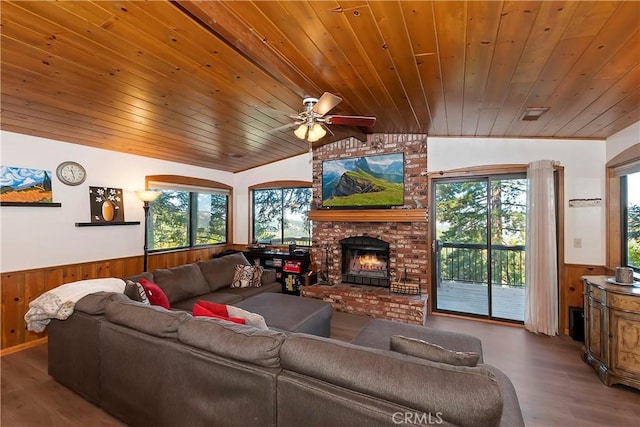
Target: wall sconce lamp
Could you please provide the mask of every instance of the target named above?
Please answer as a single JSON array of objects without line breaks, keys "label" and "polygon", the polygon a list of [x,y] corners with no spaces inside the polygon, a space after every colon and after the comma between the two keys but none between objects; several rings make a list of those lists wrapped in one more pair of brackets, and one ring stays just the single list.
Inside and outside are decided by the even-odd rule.
[{"label": "wall sconce lamp", "polygon": [[146,190],[144,191],[135,191],[136,195],[143,203],[143,207],[145,215],[144,224],[144,250],[143,267],[143,271],[146,272],[148,265],[148,225],[150,202],[154,201],[162,193],[154,191]]}]

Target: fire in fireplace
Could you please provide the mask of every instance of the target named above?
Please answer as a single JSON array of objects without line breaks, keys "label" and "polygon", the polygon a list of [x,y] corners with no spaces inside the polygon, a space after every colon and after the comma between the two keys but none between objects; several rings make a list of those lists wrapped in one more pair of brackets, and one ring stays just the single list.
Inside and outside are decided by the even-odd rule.
[{"label": "fire in fireplace", "polygon": [[376,253],[369,253],[365,251],[364,253],[356,253],[352,258],[350,267],[350,271],[354,272],[357,274],[369,274],[386,276],[387,266],[387,262]]},{"label": "fire in fireplace", "polygon": [[342,249],[342,282],[355,284],[388,287],[390,286],[389,270],[389,244],[379,239],[368,237],[349,237],[340,241]]}]

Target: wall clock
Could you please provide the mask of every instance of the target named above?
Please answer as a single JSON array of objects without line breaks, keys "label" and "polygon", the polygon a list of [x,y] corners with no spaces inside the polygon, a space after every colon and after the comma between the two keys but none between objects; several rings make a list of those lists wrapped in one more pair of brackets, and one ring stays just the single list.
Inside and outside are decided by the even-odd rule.
[{"label": "wall clock", "polygon": [[59,180],[63,183],[67,185],[76,186],[81,184],[85,181],[86,177],[86,171],[84,167],[80,164],[76,162],[72,161],[66,161],[57,166],[56,173]]}]

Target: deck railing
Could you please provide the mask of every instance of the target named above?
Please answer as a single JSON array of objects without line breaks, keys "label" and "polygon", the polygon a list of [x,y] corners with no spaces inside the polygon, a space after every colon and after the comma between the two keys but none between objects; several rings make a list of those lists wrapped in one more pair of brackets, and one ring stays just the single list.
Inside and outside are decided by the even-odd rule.
[{"label": "deck railing", "polygon": [[[440,280],[445,280],[487,284],[489,275],[487,269],[488,249],[486,244],[448,243],[439,242],[438,256],[436,260],[439,270]],[[500,285],[512,287],[523,287],[525,282],[525,245],[508,246],[504,245],[491,245],[491,281],[493,285]]]}]

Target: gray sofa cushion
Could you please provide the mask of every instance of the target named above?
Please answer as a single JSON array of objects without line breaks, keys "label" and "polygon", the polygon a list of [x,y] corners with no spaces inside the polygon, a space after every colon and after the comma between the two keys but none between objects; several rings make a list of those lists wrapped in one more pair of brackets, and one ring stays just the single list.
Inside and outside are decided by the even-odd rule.
[{"label": "gray sofa cushion", "polygon": [[401,335],[426,341],[454,351],[473,352],[480,354],[479,364],[483,362],[481,341],[476,337],[470,335],[454,332],[440,330],[428,327],[408,324],[381,319],[373,319],[365,326],[350,343],[360,345],[367,347],[390,350],[390,340],[392,335]]},{"label": "gray sofa cushion", "polygon": [[[388,351],[366,348],[309,335],[292,334],[285,340],[280,353],[282,368],[299,373],[354,391],[390,401],[421,412],[440,413],[445,421],[459,426],[498,426],[501,417],[503,402],[500,389],[493,373],[481,367],[471,368],[446,365]],[[384,372],[383,376],[374,373]]]},{"label": "gray sofa cushion", "polygon": [[[261,285],[263,286],[272,284],[277,281],[276,280],[276,271],[272,269],[264,269],[263,272],[261,279]],[[277,285],[280,285],[279,281]]]},{"label": "gray sofa cushion", "polygon": [[108,320],[114,323],[132,328],[157,337],[177,338],[178,333],[178,329],[181,324],[193,318],[189,313],[183,312],[176,312],[170,311],[158,306],[145,305],[143,303],[131,301],[117,301],[108,305],[105,313]]},{"label": "gray sofa cushion", "polygon": [[446,349],[438,345],[414,338],[410,338],[399,335],[392,335],[390,342],[391,350],[400,353],[437,362],[458,366],[466,366],[473,367],[477,365],[479,360],[480,354],[473,352],[460,352]]},{"label": "gray sofa cushion", "polygon": [[107,306],[115,301],[129,301],[129,298],[125,294],[110,292],[97,292],[85,296],[76,302],[74,307],[74,311],[79,311],[87,314],[98,315],[104,314]]},{"label": "gray sofa cushion", "polygon": [[217,355],[255,364],[260,366],[273,368],[280,367],[279,350],[285,338],[284,334],[275,331],[258,329],[250,326],[237,324],[217,319],[202,318],[198,317],[181,325],[178,332],[178,339],[182,342],[211,352]]},{"label": "gray sofa cushion", "polygon": [[271,283],[258,287],[232,288],[227,288],[222,291],[227,294],[231,294],[239,296],[243,299],[247,299],[248,298],[262,293],[269,292],[277,293],[281,292],[282,286],[280,283],[275,282],[271,282]]},{"label": "gray sofa cushion", "polygon": [[188,264],[166,269],[158,269],[153,271],[154,282],[164,291],[171,303],[198,296],[210,292],[209,287],[205,279],[197,265],[193,264]]},{"label": "gray sofa cushion", "polygon": [[209,290],[213,292],[221,288],[230,286],[233,280],[235,271],[235,265],[251,265],[242,252],[228,255],[222,257],[204,261],[201,261],[196,264],[200,269],[209,287]]},{"label": "gray sofa cushion", "polygon": [[331,304],[317,299],[301,297],[279,293],[267,292],[246,299],[234,305],[235,306],[263,316],[269,327],[288,331],[306,333],[328,337],[330,333],[330,324],[333,313]]}]

